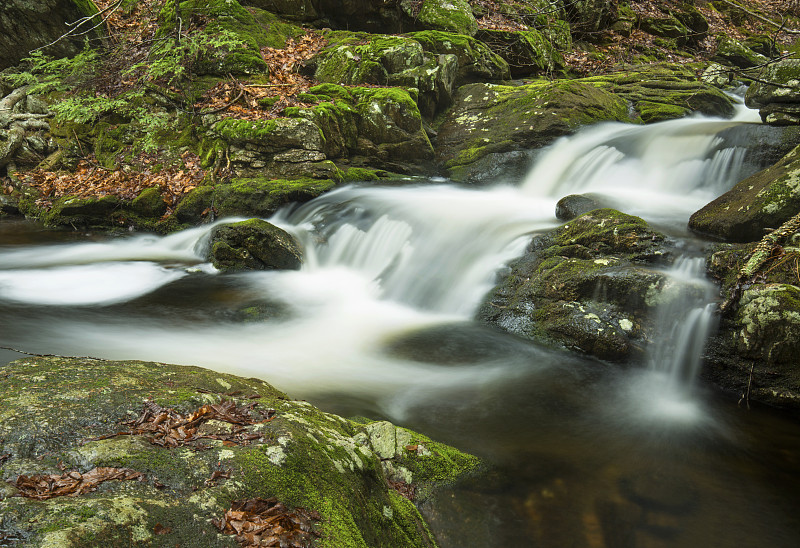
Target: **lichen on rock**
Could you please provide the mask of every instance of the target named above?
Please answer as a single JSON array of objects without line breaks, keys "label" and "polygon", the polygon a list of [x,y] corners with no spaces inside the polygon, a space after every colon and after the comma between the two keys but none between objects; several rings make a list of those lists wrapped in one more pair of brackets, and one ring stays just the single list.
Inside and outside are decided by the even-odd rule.
[{"label": "lichen on rock", "polygon": [[[413,503],[387,485],[382,458],[372,450],[367,426],[324,412],[305,402],[291,400],[265,382],[198,368],[155,363],[45,357],[20,360],[0,368],[3,383],[0,387],[0,454],[7,455],[0,470],[3,478],[0,502],[3,531],[12,531],[32,547],[57,545],[61,547],[138,545],[143,543],[188,544],[199,547],[234,546],[233,538],[219,534],[211,519],[220,518],[234,500],[275,497],[289,508],[303,507],[320,513],[322,520],[315,525],[321,547],[363,546],[392,548],[436,546],[436,542]],[[154,445],[139,435],[118,435],[126,429],[119,423],[137,417],[145,400],[185,413],[229,397],[222,393],[236,393],[239,404],[274,410],[269,420],[247,426],[249,443],[225,443],[214,439],[214,432],[230,431],[228,423],[210,424],[203,432],[202,447],[170,449]],[[421,495],[444,482],[479,471],[480,461],[410,431],[399,429],[401,442],[409,442],[383,461],[408,470]],[[72,497],[57,497],[44,502],[17,496],[9,482],[21,474],[61,474],[60,468],[82,471],[95,467],[124,467],[145,474],[143,481],[106,482],[93,492]]]}]

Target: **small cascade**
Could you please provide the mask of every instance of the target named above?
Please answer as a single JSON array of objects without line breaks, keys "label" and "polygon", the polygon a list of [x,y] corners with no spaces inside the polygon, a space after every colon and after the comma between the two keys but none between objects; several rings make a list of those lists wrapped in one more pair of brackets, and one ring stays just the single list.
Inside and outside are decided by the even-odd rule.
[{"label": "small cascade", "polygon": [[665,301],[661,306],[658,312],[656,332],[660,335],[651,348],[649,361],[650,369],[665,374],[673,388],[680,389],[691,386],[699,372],[703,351],[707,338],[716,327],[716,304],[711,302],[713,295],[713,286],[705,277],[705,262],[703,258],[692,258],[683,256],[679,258],[668,272],[668,282],[661,294]]}]

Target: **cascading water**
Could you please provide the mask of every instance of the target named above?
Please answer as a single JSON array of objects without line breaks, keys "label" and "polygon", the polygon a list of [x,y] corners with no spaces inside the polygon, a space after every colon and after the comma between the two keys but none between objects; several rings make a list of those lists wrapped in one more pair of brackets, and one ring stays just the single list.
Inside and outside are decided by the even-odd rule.
[{"label": "cascading water", "polygon": [[[781,509],[800,506],[791,480],[786,495],[755,497],[769,468],[756,458],[751,476],[741,474],[742,462],[722,459],[719,445],[735,443],[705,421],[700,428],[691,394],[685,395],[690,412],[642,413],[655,402],[652,379],[674,377],[677,384],[694,377],[705,330],[712,330],[709,285],[698,281],[698,259],[679,261],[666,277],[676,291],[663,309],[661,335],[650,356],[655,371],[624,371],[523,341],[471,322],[472,314],[502,265],[522,252],[531,234],[556,226],[555,202],[565,194],[592,192],[625,212],[638,215],[680,235],[689,215],[739,179],[742,149],[727,147],[717,134],[741,121],[689,118],[644,127],[605,123],[560,140],[542,152],[523,186],[471,189],[439,184],[341,189],[270,219],[303,242],[306,260],[301,271],[218,274],[204,263],[202,247],[211,225],[165,237],[135,236],[102,241],[37,245],[13,244],[13,227],[0,221],[0,344],[35,352],[194,364],[264,378],[295,397],[305,397],[334,411],[390,418],[482,455],[514,471],[505,494],[479,492],[469,519],[481,526],[462,532],[466,506],[452,508],[453,522],[442,547],[602,545],[595,541],[602,527],[604,538],[635,538],[640,546],[758,545],[793,546],[794,517],[782,518]],[[669,486],[653,483],[653,470],[671,470]],[[639,374],[650,388],[631,389],[630,377]],[[241,310],[256,311],[258,321],[242,322]],[[754,531],[728,530],[732,518]],[[665,530],[674,536],[666,544],[655,534]],[[692,495],[699,484],[703,496]]]}]

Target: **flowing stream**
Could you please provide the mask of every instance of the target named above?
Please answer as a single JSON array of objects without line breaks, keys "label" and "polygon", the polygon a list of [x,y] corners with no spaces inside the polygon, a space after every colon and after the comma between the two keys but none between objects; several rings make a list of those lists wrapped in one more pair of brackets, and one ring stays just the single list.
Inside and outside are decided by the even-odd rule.
[{"label": "flowing stream", "polygon": [[[305,398],[333,412],[393,420],[486,458],[499,469],[490,481],[456,486],[423,510],[444,547],[588,547],[796,546],[800,539],[800,433],[795,422],[760,411],[746,412],[694,382],[705,337],[713,328],[714,287],[702,278],[702,262],[684,228],[690,214],[746,176],[743,149],[726,145],[719,132],[752,123],[754,114],[743,109],[735,120],[690,118],[646,126],[601,124],[559,141],[540,153],[524,183],[475,189],[426,180],[388,187],[345,187],[269,219],[301,240],[307,256],[301,271],[219,274],[202,259],[213,224],[164,237],[145,235],[111,238],[101,234],[49,231],[27,221],[0,219],[0,344],[33,352],[194,364],[265,379],[294,397]],[[641,216],[683,241],[686,255],[668,274],[686,296],[659,316],[661,338],[650,350],[649,366],[622,369],[531,343],[472,322],[472,314],[506,262],[522,253],[531,235],[559,225],[553,214],[557,200],[567,194],[588,192],[626,212]],[[20,357],[0,350],[0,362]]]}]

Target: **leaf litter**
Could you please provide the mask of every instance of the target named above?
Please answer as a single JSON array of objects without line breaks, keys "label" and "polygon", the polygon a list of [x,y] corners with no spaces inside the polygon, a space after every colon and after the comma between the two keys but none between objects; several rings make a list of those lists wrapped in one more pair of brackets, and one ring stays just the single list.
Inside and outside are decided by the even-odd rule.
[{"label": "leaf litter", "polygon": [[143,473],[127,468],[97,467],[83,474],[76,471],[66,472],[60,475],[56,474],[21,475],[11,484],[18,489],[21,496],[38,500],[45,500],[60,496],[78,496],[96,490],[99,484],[111,480],[137,480],[142,481],[146,478]]},{"label": "leaf litter", "polygon": [[275,498],[252,498],[254,499],[234,501],[221,519],[213,519],[212,523],[221,533],[236,536],[236,540],[241,546],[248,547],[260,546],[264,547],[303,548],[311,546],[311,541],[321,535],[313,529],[314,522],[322,519],[318,512],[300,507],[290,510]]}]

